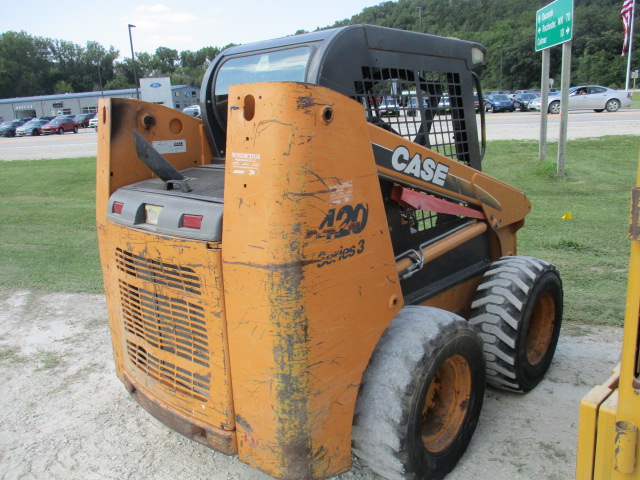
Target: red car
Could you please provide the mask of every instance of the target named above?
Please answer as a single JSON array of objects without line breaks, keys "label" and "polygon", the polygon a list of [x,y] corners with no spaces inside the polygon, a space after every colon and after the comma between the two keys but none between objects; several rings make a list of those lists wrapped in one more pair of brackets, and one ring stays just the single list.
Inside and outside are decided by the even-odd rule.
[{"label": "red car", "polygon": [[55,118],[47,124],[42,127],[42,134],[47,135],[56,133],[61,134],[72,131],[75,133],[78,133],[78,126],[76,122],[72,119],[68,118]]}]

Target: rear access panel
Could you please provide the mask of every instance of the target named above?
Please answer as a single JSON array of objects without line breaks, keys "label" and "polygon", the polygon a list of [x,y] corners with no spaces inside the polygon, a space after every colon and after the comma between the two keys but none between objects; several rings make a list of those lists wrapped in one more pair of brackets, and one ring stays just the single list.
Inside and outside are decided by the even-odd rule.
[{"label": "rear access panel", "polygon": [[218,244],[157,235],[106,222],[108,243],[102,250],[106,289],[110,294],[109,303],[112,334],[117,367],[128,390],[145,409],[166,424],[183,434],[210,447],[228,454],[235,454],[234,414],[231,398],[224,305],[221,290],[222,280]]}]

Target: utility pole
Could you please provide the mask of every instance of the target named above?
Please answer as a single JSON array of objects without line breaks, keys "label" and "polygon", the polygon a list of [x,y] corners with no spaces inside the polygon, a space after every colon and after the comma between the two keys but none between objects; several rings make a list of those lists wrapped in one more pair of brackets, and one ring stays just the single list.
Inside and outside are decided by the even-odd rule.
[{"label": "utility pole", "polygon": [[100,65],[100,61],[98,61],[97,68],[98,71],[99,81],[101,92],[101,96],[104,97],[103,83],[102,82]]},{"label": "utility pole", "polygon": [[502,82],[503,62],[503,45],[500,45],[500,63],[499,82],[499,91],[502,91]]},{"label": "utility pole", "polygon": [[135,59],[133,46],[132,39],[131,28],[135,28],[137,26],[130,24],[128,24],[129,33],[131,50],[131,55],[133,64],[134,78],[135,85],[136,89],[136,97],[139,101],[140,98],[138,84]]}]

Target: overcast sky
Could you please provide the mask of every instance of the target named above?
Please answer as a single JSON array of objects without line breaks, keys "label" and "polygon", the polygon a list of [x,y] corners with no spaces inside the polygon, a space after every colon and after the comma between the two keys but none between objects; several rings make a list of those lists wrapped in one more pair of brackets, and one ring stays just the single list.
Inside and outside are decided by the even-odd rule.
[{"label": "overcast sky", "polygon": [[383,0],[323,0],[319,1],[289,0],[186,0],[182,1],[170,0],[151,1],[121,0],[66,2],[55,4],[35,3],[0,0],[0,4],[4,4],[0,16],[0,32],[25,30],[29,35],[66,40],[85,46],[87,41],[97,41],[107,49],[111,45],[120,51],[121,56],[130,56],[128,24],[137,25],[132,31],[135,52],[155,52],[156,47],[163,46],[179,50],[197,50],[206,46],[222,47],[230,43],[242,44],[289,35],[300,29],[311,31],[318,27],[324,27],[359,13],[366,7],[379,4]]}]

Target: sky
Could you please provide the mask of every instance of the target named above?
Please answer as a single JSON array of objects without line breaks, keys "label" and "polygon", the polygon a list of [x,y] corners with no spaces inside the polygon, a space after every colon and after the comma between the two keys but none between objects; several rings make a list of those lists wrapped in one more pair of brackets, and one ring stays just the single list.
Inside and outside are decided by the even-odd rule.
[{"label": "sky", "polygon": [[130,55],[129,31],[128,24],[137,25],[132,30],[134,51],[152,53],[160,46],[176,49],[195,51],[207,46],[222,47],[231,43],[242,44],[290,35],[301,29],[312,31],[319,27],[324,27],[359,13],[365,8],[379,4],[383,0],[323,0],[319,1],[291,0],[185,0],[181,1],[169,0],[145,1],[127,0],[88,1],[62,4],[61,8],[30,8],[28,4],[7,0],[0,0],[2,11],[0,18],[0,32],[13,31],[24,31],[33,36],[44,37],[70,41],[85,47],[87,41],[96,41],[108,49],[110,45],[120,51],[121,57]]}]

